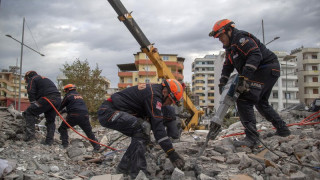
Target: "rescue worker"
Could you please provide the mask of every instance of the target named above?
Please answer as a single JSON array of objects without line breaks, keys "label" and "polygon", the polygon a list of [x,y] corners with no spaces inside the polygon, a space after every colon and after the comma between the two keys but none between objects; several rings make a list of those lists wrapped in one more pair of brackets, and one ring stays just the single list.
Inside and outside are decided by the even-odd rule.
[{"label": "rescue worker", "polygon": [[[87,107],[84,101],[82,96],[76,91],[76,86],[72,84],[67,84],[64,88],[65,96],[62,101],[59,111],[63,112],[67,112],[66,122],[72,127],[76,126],[77,125],[82,129],[88,138],[97,141],[97,140],[94,134],[93,134],[91,125],[89,121],[89,116]],[[68,140],[68,130],[69,126],[63,121],[58,129],[58,130],[60,134],[60,138],[62,142],[62,147],[67,148],[69,143]],[[90,141],[90,142],[94,149],[94,151],[98,151],[99,150],[101,146],[100,145]]]},{"label": "rescue worker", "polygon": [[272,107],[269,103],[268,100],[274,85],[277,81],[280,75],[280,65],[276,55],[271,51],[253,35],[245,31],[239,30],[235,28],[235,23],[228,19],[223,19],[218,21],[214,24],[213,29],[209,34],[210,37],[219,38],[219,40],[223,45],[223,47],[226,51],[226,58],[222,70],[219,87],[220,95],[222,92],[223,88],[226,84],[232,72],[236,69],[239,74],[239,84],[238,91],[241,93],[236,103],[239,113],[241,122],[245,128],[245,132],[246,136],[243,140],[234,142],[235,146],[243,146],[253,147],[258,144],[257,138],[259,135],[256,126],[256,119],[254,113],[254,105],[259,113],[272,123],[276,130],[275,134],[284,137],[290,135],[290,131],[279,115]]},{"label": "rescue worker", "polygon": [[55,123],[56,112],[55,111],[48,101],[43,98],[45,97],[50,100],[53,105],[58,109],[60,105],[61,101],[61,96],[57,88],[53,82],[49,79],[45,77],[39,75],[34,71],[28,71],[25,75],[25,81],[28,83],[27,88],[28,98],[30,102],[30,106],[27,109],[23,114],[23,116],[26,121],[26,129],[25,127],[26,135],[24,141],[30,141],[35,139],[35,125],[37,121],[36,117],[42,113],[44,113],[46,121],[45,123],[47,131],[46,138],[40,143],[47,145],[52,145],[54,141]]},{"label": "rescue worker", "polygon": [[320,110],[320,98],[318,98],[314,99],[314,100],[311,104],[309,109],[307,110],[310,112],[316,112]]},{"label": "rescue worker", "polygon": [[162,109],[163,119],[163,123],[166,128],[166,130],[168,137],[172,138],[173,140],[178,139],[180,138],[181,130],[182,132],[181,125],[177,119],[176,116],[175,110],[173,106],[163,106]]},{"label": "rescue worker", "polygon": [[161,115],[162,106],[174,104],[178,104],[183,94],[183,89],[180,83],[174,79],[168,79],[159,84],[148,84],[143,87],[135,86],[127,88],[114,94],[100,106],[98,113],[99,120],[102,126],[116,130],[126,135],[131,137],[131,142],[117,167],[117,172],[130,175],[133,180],[141,170],[148,174],[146,171],[146,165],[147,167],[145,156],[146,150],[146,146],[150,140],[150,130],[152,130],[157,141],[175,167],[183,168],[185,163],[182,157],[174,150],[172,143],[168,137],[163,124],[163,119]]}]

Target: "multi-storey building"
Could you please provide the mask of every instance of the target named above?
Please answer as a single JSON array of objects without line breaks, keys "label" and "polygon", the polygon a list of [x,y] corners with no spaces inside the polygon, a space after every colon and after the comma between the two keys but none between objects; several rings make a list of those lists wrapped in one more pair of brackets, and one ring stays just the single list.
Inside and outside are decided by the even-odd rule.
[{"label": "multi-storey building", "polygon": [[320,48],[306,48],[302,47],[291,51],[291,55],[296,56],[297,62],[297,67],[298,81],[299,91],[298,96],[299,100],[307,105],[311,104],[314,99],[320,97],[319,90],[320,92],[320,71],[319,73],[320,65]]},{"label": "multi-storey building", "polygon": [[225,60],[225,51],[220,51],[218,55],[217,54],[217,59],[215,60],[214,65],[215,69],[214,70],[216,82],[214,86],[215,86],[216,91],[215,95],[214,99],[215,98],[214,106],[216,110],[219,106],[220,97],[221,97],[219,93],[219,81],[221,77],[222,67],[223,69],[223,64]]},{"label": "multi-storey building", "polygon": [[269,102],[273,107],[275,110],[280,111],[284,109],[293,105],[299,104],[299,100],[297,96],[298,90],[299,92],[298,83],[298,78],[296,70],[297,66],[297,64],[295,56],[288,55],[288,53],[275,51],[274,53],[277,55],[281,68],[281,75],[274,87],[273,86],[272,92],[269,98]]},{"label": "multi-storey building", "polygon": [[[157,72],[156,68],[146,54],[142,52],[138,52],[137,54],[134,54],[135,62],[127,64],[117,64],[119,70],[118,74],[120,81],[118,84],[118,88],[121,89],[145,83],[160,83],[162,80],[158,78]],[[184,65],[183,65],[185,58],[179,57],[175,54],[160,54],[161,59],[162,59],[171,71],[177,80],[181,82],[184,78],[183,73]]]},{"label": "multi-storey building", "polygon": [[[7,107],[11,105],[15,105],[15,109],[18,109],[19,93],[19,79],[20,75],[17,72],[18,67],[14,66],[10,66],[9,68],[11,69],[7,70],[2,70],[2,72],[0,72],[0,102],[1,106],[3,106]],[[27,95],[26,84],[23,78],[21,80],[21,91],[20,110],[23,111],[29,106],[29,101]]]},{"label": "multi-storey building", "polygon": [[207,114],[212,112],[214,111],[215,91],[215,86],[214,65],[215,61],[218,57],[214,55],[207,55],[202,58],[196,58],[192,64],[192,91],[195,98],[196,96],[199,100],[199,107],[203,109]]}]

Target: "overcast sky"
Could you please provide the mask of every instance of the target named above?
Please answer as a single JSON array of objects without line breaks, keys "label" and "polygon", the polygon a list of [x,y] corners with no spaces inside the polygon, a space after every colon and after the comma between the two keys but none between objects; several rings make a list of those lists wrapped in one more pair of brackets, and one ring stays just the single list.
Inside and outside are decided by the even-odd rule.
[{"label": "overcast sky", "polygon": [[[87,59],[92,69],[98,64],[103,76],[111,80],[111,86],[116,87],[119,80],[117,75],[118,69],[116,64],[134,63],[134,54],[141,50],[139,45],[122,22],[117,19],[117,15],[107,0],[1,0],[0,11],[0,69],[5,69],[15,64],[20,57],[21,45],[4,35],[9,34],[21,41],[22,37],[22,28],[23,16],[26,20],[24,35],[24,43],[44,54],[44,57],[26,48],[23,53],[23,73],[29,70],[35,70],[41,75],[49,77],[55,82],[57,75],[61,73],[60,69],[65,62],[70,64],[77,58],[83,61]],[[249,0],[243,1],[233,0],[123,0],[121,1],[129,12],[133,11],[133,17],[151,43],[155,44],[161,54],[175,54],[186,59],[184,73],[186,83],[191,81],[191,63],[196,58],[215,53],[222,49],[222,45],[217,39],[209,38],[208,34],[216,21],[226,18],[233,20],[239,29],[248,31],[262,40],[262,18],[264,22],[265,42],[269,42],[275,37],[279,36],[281,38],[267,45],[272,51],[289,51],[302,46],[307,47],[320,47],[320,0]]]}]

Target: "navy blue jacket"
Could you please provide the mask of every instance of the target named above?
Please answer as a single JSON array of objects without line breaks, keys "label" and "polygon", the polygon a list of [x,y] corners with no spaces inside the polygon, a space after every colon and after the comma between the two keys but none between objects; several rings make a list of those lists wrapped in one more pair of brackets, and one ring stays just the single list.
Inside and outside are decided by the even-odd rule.
[{"label": "navy blue jacket", "polygon": [[137,117],[146,118],[150,120],[152,130],[155,138],[166,153],[169,149],[173,148],[172,144],[167,135],[163,122],[162,112],[161,112],[163,97],[162,92],[163,86],[160,84],[147,84],[146,88],[139,90],[137,85],[123,90],[112,95],[111,97],[113,104],[117,110],[123,111],[131,114]]},{"label": "navy blue jacket", "polygon": [[[250,79],[252,79],[255,70],[259,69],[261,66],[272,63],[277,60],[277,56],[273,52],[266,48],[264,44],[260,42],[260,40],[251,34],[245,31],[239,30],[234,28],[232,32],[231,39],[231,45],[226,48],[226,58],[222,70],[221,77],[225,77],[228,78],[235,68],[239,74],[244,76]],[[222,79],[220,79],[220,83],[227,83],[225,82],[221,82]]]},{"label": "navy blue jacket", "polygon": [[61,105],[59,110],[61,110],[65,107],[66,107],[67,113],[75,113],[88,114],[88,110],[86,105],[84,101],[82,96],[75,90],[72,90],[67,93],[62,101]]},{"label": "navy blue jacket", "polygon": [[45,77],[38,75],[34,75],[36,76],[32,76],[27,82],[28,83],[27,90],[29,101],[32,102],[36,101],[40,98],[42,97],[46,97],[50,95],[55,95],[59,97],[60,99],[60,93],[54,83],[49,79]]}]

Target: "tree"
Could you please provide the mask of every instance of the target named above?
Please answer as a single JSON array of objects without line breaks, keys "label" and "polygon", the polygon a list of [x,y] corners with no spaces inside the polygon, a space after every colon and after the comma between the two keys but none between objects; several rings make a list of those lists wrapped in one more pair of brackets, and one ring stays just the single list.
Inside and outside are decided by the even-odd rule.
[{"label": "tree", "polygon": [[105,85],[105,82],[101,75],[102,70],[100,70],[97,64],[95,69],[91,69],[87,60],[83,61],[77,59],[70,65],[66,62],[61,70],[67,79],[64,81],[64,85],[68,84],[72,84],[76,85],[78,91],[82,96],[89,110],[89,114],[95,117],[99,107],[105,98],[106,93],[104,89]]}]

